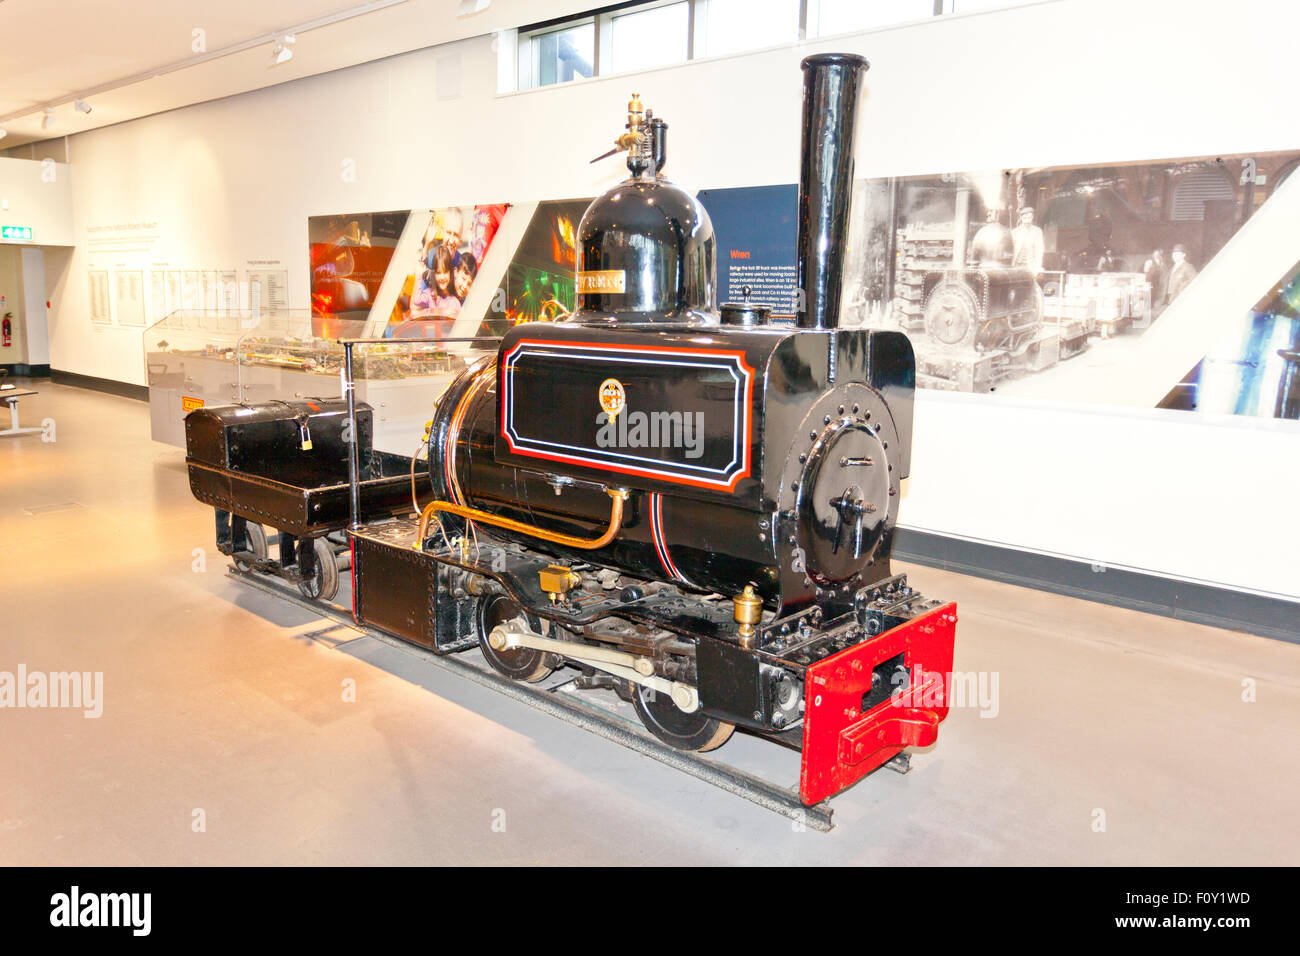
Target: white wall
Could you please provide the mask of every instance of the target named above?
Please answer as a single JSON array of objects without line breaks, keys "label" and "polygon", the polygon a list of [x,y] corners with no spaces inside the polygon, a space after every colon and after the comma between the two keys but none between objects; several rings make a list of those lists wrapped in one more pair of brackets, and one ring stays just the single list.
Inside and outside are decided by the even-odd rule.
[{"label": "white wall", "polygon": [[[140,331],[89,328],[86,268],[113,266],[115,253],[87,247],[90,230],[118,223],[157,223],[150,259],[177,268],[242,268],[248,259],[278,259],[289,269],[292,304],[307,305],[306,217],[316,214],[593,195],[620,178],[621,162],[587,163],[618,134],[628,93],[634,90],[672,125],[669,173],[694,188],[794,182],[797,177],[801,57],[831,48],[863,53],[871,59],[857,173],[867,177],[1295,149],[1293,64],[1283,55],[1261,55],[1260,37],[1299,35],[1300,5],[1262,0],[1160,2],[1056,0],[1028,7],[939,19],[847,38],[510,95],[496,96],[497,63],[489,38],[474,39],[75,136],[71,142],[77,251],[55,286],[51,349],[55,368],[143,383]],[[1300,436],[1286,423],[1208,423],[1166,413],[923,393],[918,400],[914,472],[901,513],[904,525],[1300,598],[1296,558],[1300,521],[1287,485],[1300,470]],[[438,60],[460,57],[460,96],[440,100],[436,86]],[[355,165],[355,182],[344,181],[344,163]]]},{"label": "white wall", "polygon": [[30,226],[33,231],[32,243],[39,245],[72,245],[75,241],[72,210],[73,196],[70,166],[52,159],[32,160],[0,157],[0,225]]},{"label": "white wall", "polygon": [[32,242],[0,242],[0,293],[6,297],[4,310],[14,312],[12,345],[0,357],[0,364],[48,364],[50,360],[45,307],[46,295],[41,246],[72,246],[76,240],[74,229],[72,173],[70,166],[46,155],[52,151],[62,155],[62,141],[52,141],[47,148],[32,151],[37,159],[0,158],[0,225],[28,226],[32,229]]}]

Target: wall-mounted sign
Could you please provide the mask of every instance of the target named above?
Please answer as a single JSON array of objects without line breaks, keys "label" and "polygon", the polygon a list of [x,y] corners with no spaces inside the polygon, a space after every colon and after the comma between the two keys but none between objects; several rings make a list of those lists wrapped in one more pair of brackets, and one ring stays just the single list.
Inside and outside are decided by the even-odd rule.
[{"label": "wall-mounted sign", "polygon": [[31,240],[33,236],[32,226],[18,226],[6,225],[0,227],[0,239],[7,240]]}]

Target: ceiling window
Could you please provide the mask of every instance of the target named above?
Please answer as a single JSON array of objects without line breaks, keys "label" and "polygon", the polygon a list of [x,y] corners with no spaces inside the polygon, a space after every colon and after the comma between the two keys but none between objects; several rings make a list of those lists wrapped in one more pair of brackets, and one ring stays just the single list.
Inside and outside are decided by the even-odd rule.
[{"label": "ceiling window", "polygon": [[937,10],[935,0],[808,0],[808,24],[807,35],[820,37],[861,31],[934,16],[943,11],[941,0]]},{"label": "ceiling window", "polygon": [[851,34],[907,22],[1026,3],[1032,0],[648,0],[641,2],[609,3],[570,20],[554,20],[507,32],[508,41],[500,45],[499,86],[501,90],[541,87],[593,76],[636,72],[685,62],[702,57],[717,57],[798,43],[801,39]]},{"label": "ceiling window", "polygon": [[541,87],[594,75],[596,31],[594,21],[583,22],[521,36],[519,46],[519,84],[521,88]]},{"label": "ceiling window", "polygon": [[800,0],[697,0],[697,55],[717,56],[797,42],[800,34]]},{"label": "ceiling window", "polygon": [[602,45],[601,73],[617,73],[640,70],[683,62],[689,58],[691,13],[689,0],[679,0],[679,2],[628,12],[618,12],[608,15],[608,45]]}]

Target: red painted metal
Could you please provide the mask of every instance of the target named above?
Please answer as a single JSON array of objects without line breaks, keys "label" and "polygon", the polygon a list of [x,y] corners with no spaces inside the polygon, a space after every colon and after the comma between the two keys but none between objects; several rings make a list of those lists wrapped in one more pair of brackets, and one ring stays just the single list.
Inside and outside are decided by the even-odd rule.
[{"label": "red painted metal", "polygon": [[[949,603],[809,667],[805,679],[805,712],[800,791],[803,804],[811,806],[843,790],[908,747],[924,747],[936,742],[938,725],[948,715],[957,605]],[[873,668],[901,654],[912,678],[907,689],[895,689],[889,699],[862,713],[863,696],[871,691]]]},{"label": "red painted metal", "polygon": [[356,560],[355,538],[350,532],[348,536],[350,552],[350,565],[352,596],[352,615],[354,620],[358,623],[362,623],[358,613],[357,567]]}]

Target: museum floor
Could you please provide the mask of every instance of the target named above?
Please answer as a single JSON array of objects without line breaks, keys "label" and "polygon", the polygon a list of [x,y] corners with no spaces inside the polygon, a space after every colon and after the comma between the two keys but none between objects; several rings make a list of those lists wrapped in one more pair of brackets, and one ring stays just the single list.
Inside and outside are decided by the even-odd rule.
[{"label": "museum floor", "polygon": [[[1292,825],[1300,778],[1300,647],[919,567],[910,569],[914,585],[960,604],[956,669],[998,675],[997,710],[953,709],[935,747],[914,757],[912,774],[877,773],[835,800],[837,828],[829,834],[795,830],[790,821],[575,727],[429,666],[416,657],[230,580],[212,541],[211,511],[191,500],[181,450],[150,442],[148,407],[140,402],[38,381],[39,396],[23,400],[24,424],[55,418],[57,443],[34,437],[0,439],[0,671],[103,671],[103,716],[88,720],[80,710],[0,709],[0,864],[588,863],[1293,864],[1300,862],[1300,829]],[[1243,703],[1243,678],[1254,678],[1256,701]],[[341,687],[355,680],[356,702],[344,702]],[[206,549],[206,571],[195,570],[196,549]]]}]

